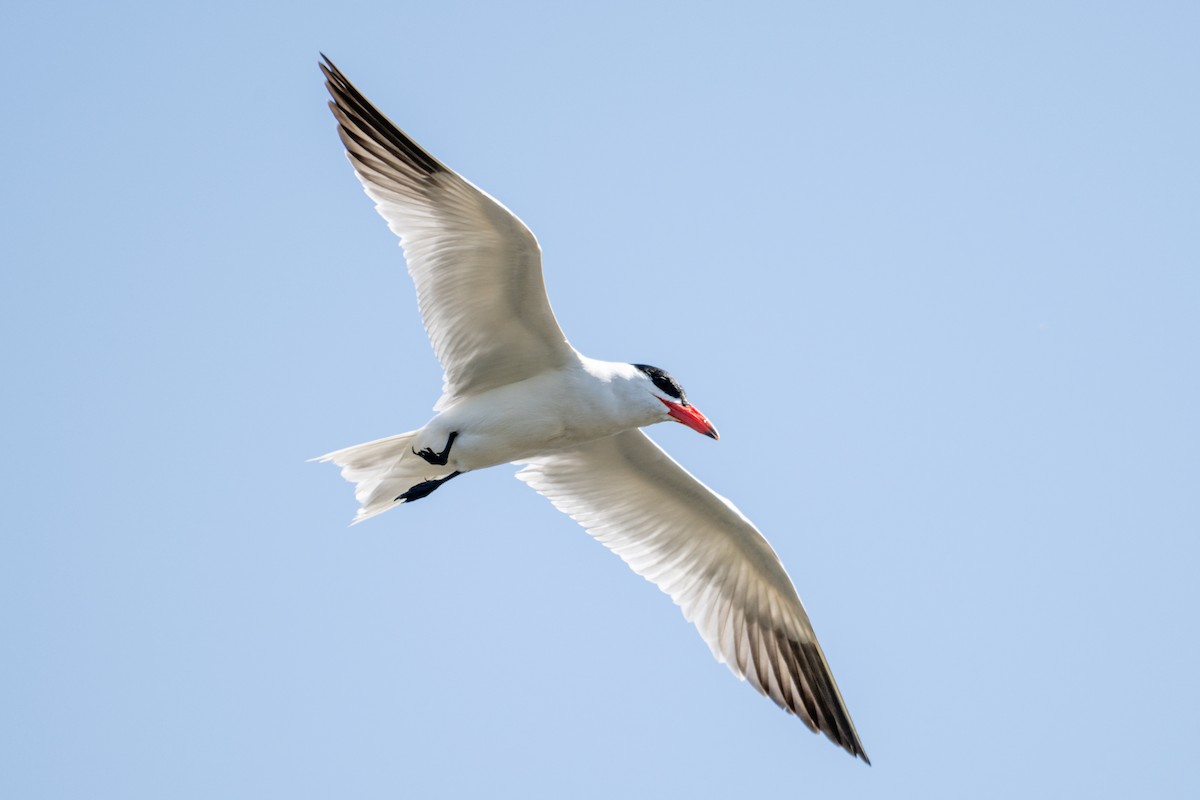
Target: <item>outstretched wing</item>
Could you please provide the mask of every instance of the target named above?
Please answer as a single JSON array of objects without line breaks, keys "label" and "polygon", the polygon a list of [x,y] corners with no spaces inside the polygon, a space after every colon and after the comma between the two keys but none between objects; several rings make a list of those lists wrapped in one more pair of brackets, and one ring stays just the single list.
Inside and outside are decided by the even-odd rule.
[{"label": "outstretched wing", "polygon": [[655,583],[680,606],[686,619],[694,623],[716,658],[785,710],[798,716],[811,730],[822,732],[845,750],[869,763],[803,606],[779,559],[757,529],[735,506],[689,474],[638,429],[533,460],[517,475],[619,556],[636,572]]},{"label": "outstretched wing", "polygon": [[428,154],[372,105],[327,58],[321,65],[342,141],[360,182],[402,244],[428,335],[445,373],[441,409],[457,398],[526,379],[542,371],[567,365],[574,354],[550,308],[542,278],[540,249],[532,232],[508,209]]}]

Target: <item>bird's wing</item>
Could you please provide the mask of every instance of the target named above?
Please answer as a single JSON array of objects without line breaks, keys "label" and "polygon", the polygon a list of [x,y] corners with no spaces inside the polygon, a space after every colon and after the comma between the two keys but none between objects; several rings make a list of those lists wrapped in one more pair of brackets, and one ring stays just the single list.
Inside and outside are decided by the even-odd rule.
[{"label": "bird's wing", "polygon": [[716,658],[770,699],[851,753],[869,763],[803,606],[779,559],[757,529],[734,505],[691,476],[640,430],[632,430],[565,451],[533,459],[517,475],[619,556],[636,572],[656,584],[680,606],[686,619],[694,623]]},{"label": "bird's wing", "polygon": [[531,231],[508,209],[428,154],[372,105],[327,58],[321,66],[331,98],[330,107],[339,124],[339,133],[360,182],[402,244],[428,335],[445,373],[441,408],[458,398],[525,379],[542,371],[566,365],[574,355],[550,308],[542,278],[540,248]]}]

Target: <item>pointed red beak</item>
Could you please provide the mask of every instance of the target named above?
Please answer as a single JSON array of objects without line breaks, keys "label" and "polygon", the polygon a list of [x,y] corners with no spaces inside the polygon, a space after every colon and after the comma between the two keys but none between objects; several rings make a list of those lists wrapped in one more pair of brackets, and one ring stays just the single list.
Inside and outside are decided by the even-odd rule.
[{"label": "pointed red beak", "polygon": [[719,439],[719,435],[716,429],[699,410],[693,406],[678,404],[661,398],[657,398],[668,408],[668,412],[671,417],[692,429],[715,440]]}]

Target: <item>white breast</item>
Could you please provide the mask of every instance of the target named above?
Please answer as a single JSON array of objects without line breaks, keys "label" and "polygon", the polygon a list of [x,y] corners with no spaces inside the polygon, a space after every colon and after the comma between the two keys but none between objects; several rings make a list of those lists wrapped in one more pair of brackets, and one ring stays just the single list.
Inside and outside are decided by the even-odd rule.
[{"label": "white breast", "polygon": [[595,369],[597,362],[587,359],[572,368],[545,372],[524,381],[463,398],[444,409],[418,433],[418,447],[429,447],[440,453],[451,431],[458,434],[451,452],[449,466],[463,472],[526,459],[555,452],[657,421],[654,405],[631,400],[628,382],[614,376],[615,370]]}]

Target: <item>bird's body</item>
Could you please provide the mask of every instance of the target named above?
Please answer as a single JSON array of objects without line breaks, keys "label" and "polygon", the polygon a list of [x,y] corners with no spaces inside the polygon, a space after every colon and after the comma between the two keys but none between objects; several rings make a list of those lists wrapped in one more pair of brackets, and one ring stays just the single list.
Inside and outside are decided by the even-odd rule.
[{"label": "bird's body", "polygon": [[459,432],[450,456],[450,466],[461,472],[526,460],[660,421],[663,408],[635,384],[637,370],[632,365],[594,360],[581,355],[575,363],[459,400],[441,411],[418,432],[413,445],[419,450],[426,446],[439,451],[451,432]]},{"label": "bird's body", "polygon": [[648,365],[594,360],[572,349],[550,309],[541,276],[541,254],[535,238],[514,214],[425,152],[373,107],[327,59],[323,65],[341,138],[361,183],[403,245],[428,333],[446,375],[434,417],[417,430],[333,452],[318,459],[335,463],[356,486],[357,522],[427,496],[458,475],[510,462],[526,464],[517,475],[673,598],[705,638],[715,657],[814,730],[821,730],[850,753],[867,760],[801,602],[779,560],[757,529],[730,503],[682,469],[639,429],[672,419],[716,440],[717,432],[666,371]]}]

